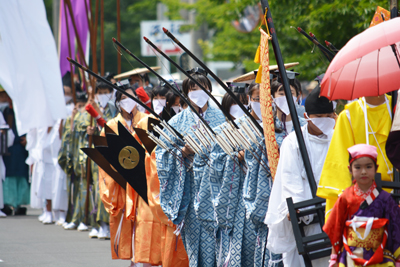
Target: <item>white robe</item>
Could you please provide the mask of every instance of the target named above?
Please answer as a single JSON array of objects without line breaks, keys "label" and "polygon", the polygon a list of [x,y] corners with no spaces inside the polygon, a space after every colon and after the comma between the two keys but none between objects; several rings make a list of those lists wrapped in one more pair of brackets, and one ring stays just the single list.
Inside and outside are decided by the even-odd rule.
[{"label": "white robe", "polygon": [[30,174],[31,191],[30,198],[30,206],[33,208],[43,208],[43,201],[36,195],[38,184],[38,177],[36,169],[38,163],[40,158],[40,149],[38,149],[37,144],[38,140],[37,139],[37,129],[32,129],[27,133],[26,138],[27,142],[26,149],[28,152],[28,157],[25,162],[29,166]]},{"label": "white robe", "polygon": [[27,146],[26,148],[29,152],[29,156],[26,161],[27,165],[33,166],[31,181],[31,208],[42,208],[44,199],[52,199],[52,209],[57,210],[66,210],[68,205],[67,189],[66,184],[66,176],[64,172],[58,164],[58,153],[61,147],[61,140],[59,136],[59,128],[61,121],[60,119],[54,126],[51,131],[47,134],[47,128],[39,129],[35,129],[28,132],[27,137]]},{"label": "white robe", "polygon": [[[304,266],[303,258],[298,253],[291,223],[287,218],[288,211],[286,198],[292,197],[294,203],[312,199],[312,195],[299,148],[295,132],[292,132],[286,137],[281,146],[280,151],[280,158],[275,178],[270,197],[269,208],[264,223],[268,225],[269,229],[267,248],[274,253],[278,254],[283,253],[283,258],[284,266]],[[329,146],[332,134],[323,138],[308,134],[308,123],[302,127],[302,131],[310,160],[317,186],[319,181],[320,175]],[[305,234],[309,235],[322,232],[319,225],[311,225],[305,227]],[[313,266],[328,266],[328,258],[324,258],[313,261]],[[312,220],[311,214],[308,218],[301,218],[306,224]]]},{"label": "white robe", "polygon": [[35,159],[34,172],[32,178],[31,195],[33,194],[37,196],[37,198],[50,200],[52,199],[53,184],[56,170],[53,159],[51,151],[52,144],[51,140],[52,140],[51,136],[52,130],[49,134],[47,126],[46,128],[37,129],[37,134],[36,145],[32,152],[34,153],[34,161]]},{"label": "white robe", "polygon": [[52,186],[52,210],[62,210],[66,211],[68,207],[67,185],[66,176],[65,172],[61,168],[58,163],[58,155],[61,148],[61,139],[59,133],[59,128],[61,123],[61,119],[57,121],[57,122],[50,133],[50,137],[49,142],[52,158],[54,166],[54,176]]},{"label": "white robe", "polygon": [[[3,182],[5,181],[6,175],[6,169],[2,156],[0,156],[0,209],[3,209],[4,207],[3,188]],[[10,130],[7,130],[7,145],[8,147],[12,146],[15,138],[15,136],[11,128]],[[8,126],[6,122],[2,113],[0,111],[0,127]],[[0,138],[2,134],[3,133],[0,133]]]}]

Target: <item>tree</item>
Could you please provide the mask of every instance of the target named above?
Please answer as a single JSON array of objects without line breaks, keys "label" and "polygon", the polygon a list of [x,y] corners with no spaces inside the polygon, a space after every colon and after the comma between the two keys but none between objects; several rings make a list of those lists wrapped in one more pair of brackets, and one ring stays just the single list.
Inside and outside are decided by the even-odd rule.
[{"label": "tree", "polygon": [[[296,31],[296,27],[302,27],[306,32],[312,31],[322,43],[327,40],[339,48],[345,45],[347,41],[357,34],[368,28],[369,24],[378,5],[388,9],[388,1],[378,0],[372,4],[367,0],[350,1],[346,0],[313,0],[309,1],[303,0],[279,0],[271,0],[269,2],[283,56],[285,62],[301,62],[296,70],[301,72],[300,79],[311,80],[325,71],[329,63],[312,43]],[[174,19],[180,19],[179,10],[184,9],[196,12],[196,24],[189,26],[195,28],[206,22],[212,36],[207,40],[198,40],[207,56],[205,60],[225,60],[232,61],[238,64],[242,63],[249,72],[258,66],[252,62],[259,42],[260,35],[258,29],[248,34],[238,32],[231,26],[231,21],[237,18],[237,13],[242,11],[245,6],[258,3],[258,1],[248,0],[225,1],[221,0],[199,0],[193,4],[185,4],[178,0],[161,0],[170,8],[169,16]],[[273,55],[272,46],[270,46],[270,63],[275,65],[275,59]]]},{"label": "tree", "polygon": [[[131,52],[140,57],[140,41],[142,37],[140,35],[140,21],[145,20],[156,20],[156,0],[138,0],[134,2],[121,0],[120,3],[121,41]],[[117,38],[117,21],[116,0],[108,0],[104,2],[104,35],[105,57],[105,71],[116,73],[118,68],[117,65],[117,52],[113,45],[112,38],[113,37]],[[133,68],[142,67],[142,66],[128,55],[124,54],[126,59],[122,56],[121,64],[122,68],[122,72],[128,71]],[[100,71],[100,49],[101,45],[100,38],[100,0],[99,1],[98,29],[97,38],[97,56],[99,69]],[[53,27],[52,22],[52,4],[53,0],[44,0],[48,20],[51,27]],[[141,60],[152,66],[157,64],[157,59],[154,57],[145,57]],[[96,0],[92,0],[92,18],[94,19],[95,6]],[[89,63],[92,68],[92,59],[90,58]]]}]

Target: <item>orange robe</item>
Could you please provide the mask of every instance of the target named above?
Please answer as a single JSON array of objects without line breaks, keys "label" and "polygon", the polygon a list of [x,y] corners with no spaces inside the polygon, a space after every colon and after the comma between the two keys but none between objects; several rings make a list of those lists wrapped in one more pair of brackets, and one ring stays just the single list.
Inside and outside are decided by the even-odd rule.
[{"label": "orange robe", "polygon": [[[160,187],[157,171],[155,150],[150,154],[146,153],[145,164],[147,182],[148,205],[140,198],[137,208],[139,211],[137,215],[136,233],[138,231],[145,231],[148,237],[151,235],[151,239],[147,241],[152,244],[151,251],[137,250],[137,245],[141,240],[135,234],[135,263],[139,254],[136,253],[140,253],[140,257],[153,257],[160,256],[163,267],[175,266],[180,267],[189,266],[189,260],[182,241],[181,235],[177,236],[174,233],[176,227],[167,217],[161,209],[159,197]],[[147,129],[148,118],[143,118],[138,124],[138,128]],[[152,216],[146,212],[145,214],[141,215],[140,209],[144,209],[151,212]],[[155,234],[155,229],[161,230]],[[127,194],[132,191],[127,190]],[[151,224],[150,219],[154,222]],[[143,247],[143,244],[138,246]]]},{"label": "orange robe", "polygon": [[[137,198],[129,199],[130,202],[127,203],[126,194],[125,190],[100,168],[99,169],[99,187],[101,200],[103,201],[105,208],[110,215],[110,231],[111,247],[112,259],[132,259],[132,239],[134,222],[135,218],[133,217],[127,219],[127,211],[126,204],[136,208],[136,204]],[[106,124],[115,132],[118,133],[118,121],[120,121],[124,126],[128,128],[126,123],[121,114],[120,113]],[[130,127],[130,131],[133,132],[132,126],[135,127],[136,123],[138,122],[147,115],[138,111],[133,119],[133,125]],[[116,239],[117,232],[121,222],[121,237]],[[131,214],[136,214],[136,211],[130,210]],[[104,130],[102,131],[101,136],[105,136]]]}]

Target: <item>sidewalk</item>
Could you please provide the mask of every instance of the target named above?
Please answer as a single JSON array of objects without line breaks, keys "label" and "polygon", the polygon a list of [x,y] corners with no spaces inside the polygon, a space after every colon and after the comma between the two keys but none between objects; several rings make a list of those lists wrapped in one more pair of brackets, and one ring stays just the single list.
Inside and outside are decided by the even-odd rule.
[{"label": "sidewalk", "polygon": [[51,225],[44,225],[38,221],[38,217],[42,211],[28,208],[27,216],[9,216],[5,219],[0,218],[0,260],[0,267],[15,267],[19,266],[27,267],[32,266],[49,267],[57,266],[64,267],[87,267],[91,266],[102,267],[126,267],[130,265],[130,261],[114,260],[111,259],[111,248],[109,240],[90,239],[87,232],[79,232],[75,230],[64,230],[61,226]]}]

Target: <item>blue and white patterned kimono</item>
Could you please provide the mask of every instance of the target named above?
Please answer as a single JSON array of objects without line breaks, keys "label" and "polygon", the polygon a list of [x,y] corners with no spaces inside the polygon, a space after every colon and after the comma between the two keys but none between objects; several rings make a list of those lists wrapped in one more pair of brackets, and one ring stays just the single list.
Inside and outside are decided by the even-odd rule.
[{"label": "blue and white patterned kimono", "polygon": [[[210,165],[204,173],[201,180],[199,192],[199,196],[195,200],[195,211],[200,221],[213,223],[217,245],[215,257],[217,266],[253,266],[254,245],[253,245],[255,237],[254,228],[251,222],[245,218],[245,209],[242,197],[243,182],[245,175],[242,170],[246,170],[243,164],[238,165],[237,153],[228,156],[217,143],[214,143],[210,156]],[[217,127],[213,129],[217,135],[221,133],[221,127]]]},{"label": "blue and white patterned kimono", "polygon": [[[156,150],[158,176],[160,183],[160,203],[164,212],[173,223],[182,225],[181,234],[189,260],[190,266],[215,266],[215,250],[214,225],[214,221],[200,220],[197,218],[195,210],[196,200],[199,196],[199,190],[201,178],[207,171],[208,167],[202,159],[196,154],[194,159],[193,168],[193,172],[187,171],[184,165],[167,151],[158,146]],[[197,126],[194,118],[195,114],[188,108],[170,119],[169,124],[185,136],[186,133],[197,139],[189,128]],[[226,121],[222,112],[218,109],[209,105],[204,117],[212,129]],[[171,139],[183,149],[184,143],[176,139],[167,132]],[[178,155],[181,156],[181,152],[174,148],[164,139],[163,141]],[[208,159],[203,155],[204,160]],[[185,160],[189,165],[189,160]]]},{"label": "blue and white patterned kimono", "polygon": [[[264,261],[264,266],[269,266],[267,262],[271,261],[271,263],[275,262],[275,266],[283,266],[283,263],[280,261],[281,255],[270,253],[265,247],[266,239],[268,235],[268,227],[263,222],[268,209],[269,201],[272,185],[272,180],[268,166],[267,171],[249,151],[246,151],[245,156],[245,160],[248,168],[243,190],[243,197],[246,208],[246,218],[251,220],[254,225],[256,236],[254,259],[254,266],[262,266]],[[260,146],[253,144],[253,147],[256,153],[261,157],[264,162],[268,162],[268,160],[261,150],[262,149],[266,152],[265,140],[264,138],[259,140],[259,144]],[[279,148],[286,136],[286,132],[276,133],[275,134]],[[275,118],[275,123],[277,127],[283,128],[282,122],[277,118]],[[301,127],[302,126],[307,123],[305,119],[299,117]]]}]

